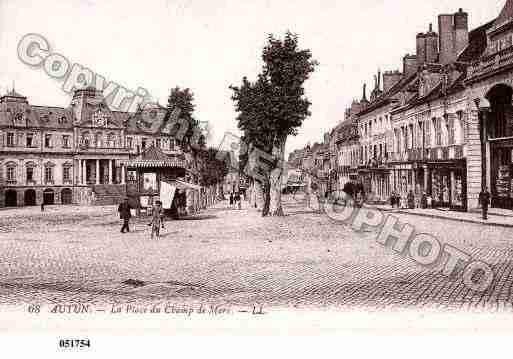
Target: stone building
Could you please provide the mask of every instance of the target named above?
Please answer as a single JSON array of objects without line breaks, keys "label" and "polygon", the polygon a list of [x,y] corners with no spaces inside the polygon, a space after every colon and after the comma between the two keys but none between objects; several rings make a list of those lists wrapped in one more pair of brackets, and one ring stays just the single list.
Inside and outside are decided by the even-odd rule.
[{"label": "stone building", "polygon": [[512,178],[513,122],[512,98],[513,92],[512,68],[513,50],[513,0],[508,0],[498,18],[471,31],[468,28],[468,14],[461,9],[452,14],[443,14],[438,17],[438,34],[430,24],[428,32],[416,35],[417,54],[404,56],[402,76],[393,79],[394,85],[387,91],[375,86],[370,100],[357,115],[360,137],[360,160],[363,164],[360,168],[361,177],[366,183],[366,188],[379,199],[386,199],[392,190],[405,194],[411,190],[419,196],[425,192],[433,197],[435,205],[464,211],[478,206],[478,196],[483,184],[492,190],[492,207],[513,208]]},{"label": "stone building", "polygon": [[331,137],[331,141],[334,145],[330,147],[335,156],[335,162],[332,166],[332,191],[335,192],[335,197],[342,198],[342,191],[346,183],[352,180],[356,181],[358,175],[357,170],[360,159],[360,147],[358,129],[356,118],[356,113],[361,110],[360,102],[354,100],[350,108],[345,110],[344,120],[333,129]]},{"label": "stone building", "polygon": [[176,140],[164,126],[153,130],[151,124],[163,119],[167,110],[157,104],[138,109],[136,113],[118,112],[110,110],[101,93],[92,87],[75,91],[69,106],[64,108],[31,105],[25,96],[19,94],[14,89],[0,97],[0,207],[8,207],[45,204],[65,204],[114,203],[127,192],[125,184],[135,181],[134,173],[127,172],[122,163],[153,145],[160,148],[168,156],[183,155]]},{"label": "stone building", "polygon": [[464,83],[466,87],[468,103],[468,148],[469,200],[475,204],[477,194],[482,185],[486,185],[490,190],[492,197],[492,207],[513,208],[513,160],[512,156],[513,146],[513,110],[512,105],[513,83],[513,0],[508,0],[500,14],[494,21],[479,28],[474,35],[472,57],[474,61],[468,69]]}]

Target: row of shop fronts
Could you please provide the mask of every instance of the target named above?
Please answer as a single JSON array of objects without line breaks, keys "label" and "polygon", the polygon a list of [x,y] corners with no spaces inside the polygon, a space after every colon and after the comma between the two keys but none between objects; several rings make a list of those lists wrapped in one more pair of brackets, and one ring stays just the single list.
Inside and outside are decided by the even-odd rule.
[{"label": "row of shop fronts", "polygon": [[393,163],[377,168],[361,168],[358,172],[358,181],[362,182],[367,198],[374,202],[389,202],[393,194],[405,197],[411,191],[418,200],[423,194],[432,198],[433,207],[440,207],[463,211],[467,211],[466,190],[467,186],[466,173],[466,160],[449,161],[423,161],[404,163]]}]

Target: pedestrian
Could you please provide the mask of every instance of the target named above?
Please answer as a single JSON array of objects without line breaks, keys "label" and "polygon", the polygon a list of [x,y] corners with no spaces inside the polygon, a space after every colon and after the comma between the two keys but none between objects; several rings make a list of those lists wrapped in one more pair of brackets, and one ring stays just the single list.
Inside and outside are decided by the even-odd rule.
[{"label": "pedestrian", "polygon": [[426,209],[427,207],[427,196],[426,192],[423,192],[422,195],[420,205],[422,209]]},{"label": "pedestrian", "polygon": [[129,226],[129,220],[131,217],[131,207],[128,201],[128,197],[125,197],[124,202],[119,205],[118,210],[120,217],[123,221],[123,224],[121,229],[121,233],[125,233],[125,230],[130,233]]},{"label": "pedestrian", "polygon": [[41,212],[45,211],[44,210],[44,201],[42,201],[41,204]]},{"label": "pedestrian", "polygon": [[431,209],[433,205],[433,199],[431,195],[428,195],[427,198],[427,208]]},{"label": "pedestrian", "polygon": [[488,192],[488,188],[485,186],[479,195],[479,202],[481,206],[482,210],[482,219],[487,220],[488,211],[488,207],[490,203],[490,193]]},{"label": "pedestrian", "polygon": [[233,192],[230,192],[230,196],[229,200],[230,206],[231,207],[233,206],[234,198]]},{"label": "pedestrian", "polygon": [[154,205],[152,209],[152,219],[150,223],[148,225],[152,227],[151,230],[151,238],[152,240],[155,235],[157,239],[158,238],[160,237],[160,228],[162,224],[162,208],[160,204],[160,201],[157,201]]},{"label": "pedestrian", "polygon": [[407,197],[408,204],[408,208],[410,209],[414,209],[415,207],[415,199],[414,194],[412,190],[410,190]]},{"label": "pedestrian", "polygon": [[237,207],[240,211],[241,207],[241,197],[239,192],[238,191],[235,195],[234,199],[235,203],[236,205],[237,203]]}]

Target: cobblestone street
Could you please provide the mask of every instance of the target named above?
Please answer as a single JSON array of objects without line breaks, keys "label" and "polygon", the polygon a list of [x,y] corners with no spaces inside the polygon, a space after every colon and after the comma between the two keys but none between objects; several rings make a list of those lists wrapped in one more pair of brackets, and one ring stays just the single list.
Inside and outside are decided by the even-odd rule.
[{"label": "cobblestone street", "polygon": [[489,290],[483,293],[472,292],[462,284],[460,276],[447,278],[436,268],[425,268],[374,241],[376,233],[370,231],[355,233],[348,226],[331,221],[326,215],[305,210],[303,202],[288,198],[285,206],[286,218],[262,218],[256,210],[245,207],[241,210],[230,209],[226,202],[189,219],[167,222],[161,239],[150,241],[148,220],[138,219],[131,222],[131,233],[120,234],[120,223],[115,207],[49,207],[42,213],[36,208],[21,208],[0,211],[0,299],[3,304],[35,303],[70,303],[157,302],[177,300],[195,303],[210,301],[236,306],[244,306],[262,303],[267,306],[306,307],[310,306],[345,307],[402,307],[406,306],[465,309],[503,310],[512,308],[511,285],[513,281],[513,229],[405,215],[397,215],[402,221],[412,224],[419,233],[429,233],[471,255],[474,260],[482,260],[494,267],[495,281]]}]

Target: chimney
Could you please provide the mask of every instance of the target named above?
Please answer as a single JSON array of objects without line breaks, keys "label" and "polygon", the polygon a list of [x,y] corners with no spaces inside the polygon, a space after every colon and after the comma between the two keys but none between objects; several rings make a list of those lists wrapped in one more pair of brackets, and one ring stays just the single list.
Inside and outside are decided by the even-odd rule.
[{"label": "chimney", "polygon": [[468,13],[465,12],[460,8],[458,12],[454,16],[455,38],[455,58],[460,55],[463,50],[468,46],[469,42],[468,17]]},{"label": "chimney", "polygon": [[429,26],[429,31],[425,34],[426,56],[426,62],[429,63],[437,63],[438,61],[438,34],[435,32],[433,32],[433,28],[431,23]]},{"label": "chimney", "polygon": [[403,58],[403,73],[405,77],[408,77],[417,72],[418,67],[417,66],[417,59],[416,55],[414,55],[406,54]]},{"label": "chimney", "polygon": [[455,38],[454,19],[454,15],[439,15],[438,19],[439,23],[440,49],[440,55],[439,62],[443,65],[451,63],[455,60]]},{"label": "chimney", "polygon": [[402,73],[397,70],[393,71],[387,71],[383,73],[383,92],[386,93],[396,84],[400,81],[402,77]]},{"label": "chimney", "polygon": [[417,68],[421,67],[423,65],[426,63],[426,38],[424,33],[418,33],[416,37],[416,46],[417,64]]}]

